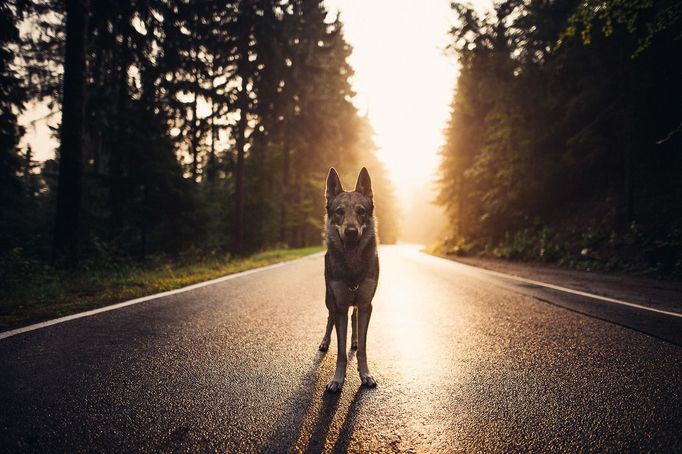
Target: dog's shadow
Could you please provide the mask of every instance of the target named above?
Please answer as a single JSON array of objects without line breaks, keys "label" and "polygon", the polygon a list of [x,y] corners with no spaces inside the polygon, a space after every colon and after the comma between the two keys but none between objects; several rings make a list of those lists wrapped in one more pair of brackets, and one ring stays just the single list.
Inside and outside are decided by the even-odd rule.
[{"label": "dog's shadow", "polygon": [[345,453],[348,452],[348,448],[355,428],[356,418],[359,413],[361,408],[366,400],[365,397],[373,392],[372,389],[361,385],[356,391],[345,416],[338,436],[334,444],[333,452]]},{"label": "dog's shadow", "polygon": [[[326,443],[335,416],[337,412],[344,392],[352,391],[346,382],[343,393],[331,393],[325,392],[325,385],[328,377],[321,377],[319,371],[320,366],[325,357],[325,352],[318,352],[309,370],[303,378],[299,390],[291,399],[286,409],[276,424],[265,446],[264,452],[291,452],[297,446],[307,452],[322,452]],[[363,404],[365,395],[372,392],[369,388],[361,386],[356,390],[342,423],[337,439],[333,441],[333,452],[346,452],[351,441],[356,422],[356,417]],[[349,354],[349,366],[356,352],[352,350]]]}]

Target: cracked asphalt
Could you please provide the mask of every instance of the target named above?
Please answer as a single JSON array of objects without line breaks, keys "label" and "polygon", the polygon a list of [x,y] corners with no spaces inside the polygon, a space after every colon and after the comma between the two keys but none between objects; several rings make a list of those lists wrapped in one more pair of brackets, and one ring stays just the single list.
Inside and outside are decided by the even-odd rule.
[{"label": "cracked asphalt", "polygon": [[352,353],[342,394],[326,395],[323,387],[335,372],[335,335],[327,355],[316,351],[325,326],[323,258],[317,255],[213,285],[74,320],[0,340],[0,452],[322,452],[581,451],[585,450],[682,452],[682,320],[507,281],[457,263],[421,254],[408,245],[381,247],[381,274],[368,336],[369,367],[379,385],[374,389],[361,388]]}]

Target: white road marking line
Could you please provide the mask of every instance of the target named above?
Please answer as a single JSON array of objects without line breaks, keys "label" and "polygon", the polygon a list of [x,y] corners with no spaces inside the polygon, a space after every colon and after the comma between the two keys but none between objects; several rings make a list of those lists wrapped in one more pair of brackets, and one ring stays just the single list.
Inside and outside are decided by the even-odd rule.
[{"label": "white road marking line", "polygon": [[458,266],[470,268],[488,274],[502,278],[514,280],[560,291],[607,302],[626,306],[647,311],[658,313],[675,317],[682,318],[682,313],[672,312],[621,300],[598,295],[582,291],[547,283],[530,279],[486,269],[450,260],[446,258],[429,255],[425,253],[420,253],[426,256],[447,261]]},{"label": "white road marking line", "polygon": [[252,274],[273,269],[300,261],[323,255],[323,251],[292,260],[281,262],[228,275],[207,281],[201,282],[177,289],[167,291],[134,299],[87,311],[66,316],[34,324],[8,331],[0,332],[0,340],[14,336],[23,333],[39,329],[72,320],[86,317],[118,309],[132,305],[177,294],[212,285]]}]

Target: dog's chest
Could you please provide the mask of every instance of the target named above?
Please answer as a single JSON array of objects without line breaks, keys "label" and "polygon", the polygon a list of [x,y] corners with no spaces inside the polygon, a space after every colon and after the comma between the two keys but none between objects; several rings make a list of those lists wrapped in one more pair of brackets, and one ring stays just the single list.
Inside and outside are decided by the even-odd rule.
[{"label": "dog's chest", "polygon": [[360,280],[365,275],[368,264],[366,259],[360,254],[352,253],[341,253],[333,254],[333,253],[328,256],[326,263],[328,270],[328,275],[331,279],[345,282],[349,284],[354,284]]},{"label": "dog's chest", "polygon": [[348,277],[353,278],[359,276],[363,274],[366,267],[366,262],[361,255],[357,254],[344,254],[345,269],[346,273]]}]

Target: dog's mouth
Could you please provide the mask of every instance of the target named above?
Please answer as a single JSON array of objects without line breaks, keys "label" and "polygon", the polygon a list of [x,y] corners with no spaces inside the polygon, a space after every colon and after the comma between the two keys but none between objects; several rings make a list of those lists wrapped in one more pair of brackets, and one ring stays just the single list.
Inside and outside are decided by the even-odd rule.
[{"label": "dog's mouth", "polygon": [[359,238],[353,239],[346,238],[345,240],[342,240],[345,249],[348,250],[352,250],[356,249],[359,243]]},{"label": "dog's mouth", "polygon": [[343,235],[339,232],[339,236],[341,240],[341,242],[345,250],[351,251],[357,248],[360,242],[360,237],[353,238]]}]

